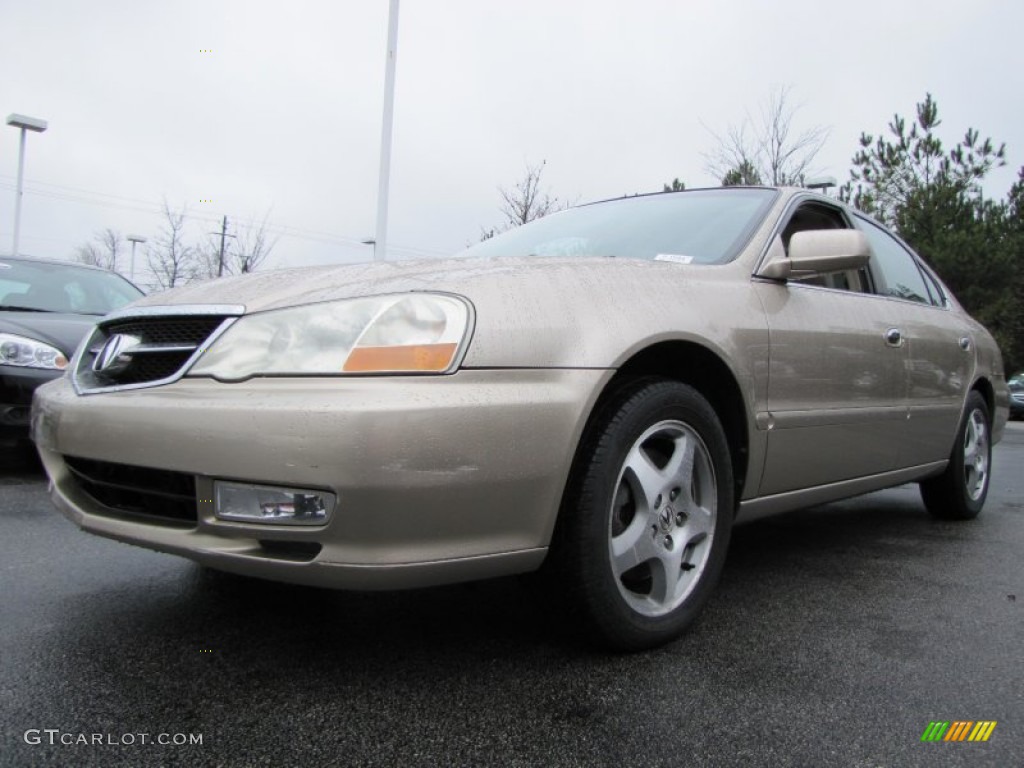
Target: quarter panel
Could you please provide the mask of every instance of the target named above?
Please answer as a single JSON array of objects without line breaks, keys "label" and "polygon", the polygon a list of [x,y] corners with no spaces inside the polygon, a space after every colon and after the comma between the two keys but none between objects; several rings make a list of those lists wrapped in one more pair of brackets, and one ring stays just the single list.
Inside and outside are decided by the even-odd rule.
[{"label": "quarter panel", "polygon": [[[947,459],[951,451],[968,391],[974,378],[976,347],[975,335],[959,314],[943,308],[901,302],[902,326],[908,340],[908,391],[909,417],[901,450],[901,464],[911,465]],[[967,349],[961,348],[961,338],[970,341]]]}]

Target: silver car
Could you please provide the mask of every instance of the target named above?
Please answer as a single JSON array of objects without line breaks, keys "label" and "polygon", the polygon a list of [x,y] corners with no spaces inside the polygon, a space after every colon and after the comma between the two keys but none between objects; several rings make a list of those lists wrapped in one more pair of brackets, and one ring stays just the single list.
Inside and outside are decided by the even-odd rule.
[{"label": "silver car", "polygon": [[37,391],[33,430],[60,511],[89,532],[189,558],[217,569],[290,582],[353,589],[405,588],[536,571],[590,639],[615,649],[640,649],[673,639],[693,621],[720,575],[734,523],[909,482],[920,482],[924,505],[936,518],[967,519],[979,514],[989,486],[991,446],[1001,438],[1010,402],[1000,355],[989,333],[963,311],[933,272],[900,240],[864,215],[832,199],[798,189],[724,188],[618,199],[569,209],[481,243],[453,260],[296,269],[212,281],[149,297],[104,318],[78,350],[66,377]]}]

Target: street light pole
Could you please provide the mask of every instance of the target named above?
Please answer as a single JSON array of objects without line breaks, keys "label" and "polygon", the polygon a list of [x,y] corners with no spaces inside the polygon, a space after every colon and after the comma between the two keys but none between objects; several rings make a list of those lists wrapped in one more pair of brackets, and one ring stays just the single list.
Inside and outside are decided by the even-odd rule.
[{"label": "street light pole", "polygon": [[20,128],[19,155],[15,205],[12,256],[17,257],[19,254],[20,222],[21,205],[23,193],[23,179],[26,138],[26,132],[30,130],[36,132],[44,132],[47,128],[47,121],[18,114],[10,114],[6,120],[6,124]]},{"label": "street light pole", "polygon": [[395,69],[397,53],[397,44],[399,0],[390,0],[388,38],[385,75],[385,86],[379,176],[377,222],[374,249],[374,261],[383,261],[386,257],[386,247],[389,181],[394,99]]},{"label": "street light pole", "polygon": [[135,274],[135,262],[136,244],[146,242],[146,238],[139,235],[128,234],[125,238],[132,243],[130,273],[130,279],[134,284]]}]

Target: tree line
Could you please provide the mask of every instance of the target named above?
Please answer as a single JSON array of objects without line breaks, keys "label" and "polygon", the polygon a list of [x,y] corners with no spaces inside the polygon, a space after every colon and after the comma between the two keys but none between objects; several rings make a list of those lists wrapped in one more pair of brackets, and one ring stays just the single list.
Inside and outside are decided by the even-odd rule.
[{"label": "tree line", "polygon": [[[186,231],[187,208],[173,208],[165,199],[161,212],[162,223],[156,236],[145,244],[141,255],[150,276],[149,287],[155,290],[168,289],[185,283],[227,275],[234,275],[255,271],[266,262],[278,239],[269,233],[269,213],[259,220],[249,220],[228,234],[226,217],[221,232],[208,232],[206,237],[197,241],[189,238]],[[127,271],[125,260],[130,257],[131,246],[121,232],[107,227],[76,249],[75,256],[79,262],[123,273]]]},{"label": "tree line", "polygon": [[997,144],[990,138],[981,139],[978,130],[969,127],[957,143],[947,148],[935,130],[941,125],[936,100],[929,94],[917,106],[912,121],[896,115],[889,124],[887,134],[861,134],[859,148],[853,158],[850,178],[841,191],[841,197],[892,228],[933,267],[967,311],[990,330],[999,344],[1009,374],[1024,367],[1024,165],[1019,169],[1016,179],[1002,200],[986,197],[982,184],[992,169],[1006,165],[1006,144]]},{"label": "tree line", "polygon": [[[838,189],[838,196],[891,228],[933,267],[967,311],[989,329],[999,343],[1008,375],[1024,368],[1024,165],[1003,199],[987,197],[982,186],[992,169],[1006,165],[1006,148],[969,127],[958,142],[947,147],[937,131],[941,124],[936,100],[928,93],[909,120],[896,114],[882,134],[862,133],[852,159],[848,180]],[[704,155],[705,169],[724,185],[806,185],[815,159],[830,132],[824,127],[796,130],[789,88],[776,90],[757,111],[723,132],[711,131],[715,147]],[[529,167],[525,182],[512,188],[500,188],[506,219],[497,231],[521,224],[566,206],[541,190],[542,165]],[[684,191],[686,184],[678,178],[664,184],[662,192]],[[548,203],[542,206],[525,204],[540,197]]]},{"label": "tree line", "polygon": [[[839,190],[839,197],[878,219],[896,232],[934,268],[968,312],[988,327],[1000,345],[1009,372],[1024,368],[1024,166],[1004,198],[987,197],[982,186],[991,170],[1006,164],[1006,148],[969,127],[959,142],[947,148],[937,131],[941,124],[936,100],[928,93],[910,120],[895,114],[884,133],[862,133],[852,160],[848,179]],[[747,112],[742,122],[719,133],[710,129],[714,148],[704,155],[705,169],[724,185],[804,185],[830,132],[821,125],[798,131],[789,88],[776,89],[755,113]],[[228,239],[212,232],[199,242],[189,241],[185,234],[186,209],[175,209],[164,201],[160,232],[143,250],[155,290],[195,280],[254,271],[263,264],[277,242],[268,233],[268,216],[236,229]],[[481,230],[481,240],[567,207],[571,202],[552,195],[541,181],[546,162],[527,166],[524,177],[512,187],[499,187],[501,223]],[[107,228],[77,249],[78,260],[110,269],[120,268],[128,249],[120,232]],[[663,186],[664,192],[682,191],[686,184],[677,177]]]}]

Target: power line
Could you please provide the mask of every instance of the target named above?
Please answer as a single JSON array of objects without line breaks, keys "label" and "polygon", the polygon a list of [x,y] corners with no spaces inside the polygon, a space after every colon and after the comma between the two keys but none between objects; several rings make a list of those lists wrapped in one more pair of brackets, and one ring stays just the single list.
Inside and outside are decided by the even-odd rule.
[{"label": "power line", "polygon": [[[57,200],[82,203],[101,207],[125,210],[159,216],[164,214],[164,203],[45,182],[32,181],[25,184],[24,193]],[[270,224],[267,228],[268,234],[288,237],[326,244],[365,248],[364,238],[355,237],[317,230],[307,229],[280,224]],[[388,250],[400,253],[427,256],[450,256],[450,251],[391,243]],[[220,222],[221,215],[193,212],[186,209],[182,212],[185,218],[198,223],[208,224]],[[14,190],[13,178],[0,174],[0,189]],[[236,215],[236,219],[243,218]],[[43,187],[54,188],[49,190]]]}]

